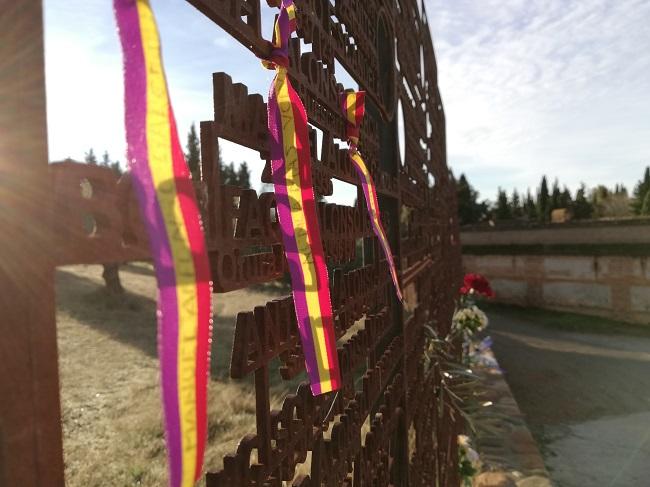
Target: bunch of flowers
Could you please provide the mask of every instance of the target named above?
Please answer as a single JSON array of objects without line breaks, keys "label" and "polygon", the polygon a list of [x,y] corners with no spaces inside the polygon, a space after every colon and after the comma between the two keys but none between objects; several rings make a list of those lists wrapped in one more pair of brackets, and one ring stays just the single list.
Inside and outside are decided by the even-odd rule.
[{"label": "bunch of flowers", "polygon": [[470,438],[465,435],[459,435],[457,439],[459,451],[459,469],[462,485],[466,487],[472,487],[474,476],[480,471],[482,464],[478,453],[472,448]]},{"label": "bunch of flowers", "polygon": [[467,339],[476,333],[485,329],[488,324],[487,316],[476,306],[475,302],[478,297],[482,297],[493,298],[495,294],[486,278],[479,274],[470,273],[465,275],[462,286],[459,291],[459,300],[457,309],[453,317],[452,330],[456,333]]},{"label": "bunch of flowers", "polygon": [[[425,325],[425,334],[427,341],[425,368],[437,366],[441,372],[440,384],[437,390],[439,413],[441,418],[446,407],[463,417],[470,428],[475,432],[471,415],[475,410],[492,405],[488,401],[478,405],[479,394],[476,385],[480,379],[470,368],[472,364],[489,358],[489,338],[480,343],[475,354],[471,353],[472,336],[486,328],[488,324],[488,317],[475,303],[482,297],[493,298],[495,294],[486,278],[478,274],[466,274],[459,292],[457,306],[453,316],[451,330],[445,337],[439,337],[434,326]],[[480,471],[482,465],[479,455],[471,446],[469,436],[458,435],[458,466],[463,486],[471,487],[474,476]],[[458,355],[458,345],[460,341],[462,352]]]},{"label": "bunch of flowers", "polygon": [[484,330],[488,324],[488,319],[485,313],[479,309],[476,305],[471,305],[471,306],[458,309],[454,314],[452,324],[454,330],[463,336],[468,337],[476,333]]}]

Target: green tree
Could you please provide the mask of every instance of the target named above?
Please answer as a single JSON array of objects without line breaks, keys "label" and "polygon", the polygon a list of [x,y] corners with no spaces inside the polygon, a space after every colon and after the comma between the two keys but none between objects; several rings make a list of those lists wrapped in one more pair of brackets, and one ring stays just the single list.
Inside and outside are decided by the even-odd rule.
[{"label": "green tree", "polygon": [[88,152],[85,153],[85,162],[89,164],[96,165],[98,164],[97,159],[93,149],[94,148],[90,148]]},{"label": "green tree", "polygon": [[644,177],[639,181],[635,187],[633,192],[632,209],[635,214],[643,214],[642,211],[643,204],[646,196],[650,190],[650,167],[646,167]]},{"label": "green tree", "polygon": [[546,176],[543,176],[537,196],[537,216],[539,221],[543,223],[549,221],[550,209],[550,198]]},{"label": "green tree", "polygon": [[609,189],[603,185],[599,185],[591,190],[590,198],[590,202],[593,208],[594,212],[594,216],[598,218],[603,217],[605,213],[606,203],[608,199],[610,194]]},{"label": "green tree", "polygon": [[102,155],[102,159],[99,165],[110,169],[114,172],[119,176],[122,174],[122,170],[120,166],[119,161],[111,161],[109,154],[106,150]]},{"label": "green tree", "polygon": [[232,162],[229,164],[225,164],[221,163],[221,183],[227,185],[237,185],[238,181],[236,172],[234,167],[234,163]]},{"label": "green tree", "polygon": [[550,199],[549,210],[549,214],[553,210],[561,207],[561,194],[557,177],[553,184]]},{"label": "green tree", "polygon": [[627,197],[628,193],[627,189],[624,184],[616,184],[615,187],[614,194]]},{"label": "green tree", "polygon": [[485,202],[479,204],[478,199],[479,193],[473,188],[464,174],[462,174],[456,183],[458,207],[459,224],[464,225],[471,224],[479,222],[484,217],[487,210],[487,206]]},{"label": "green tree", "polygon": [[524,215],[529,221],[533,221],[537,219],[537,211],[535,203],[530,191],[529,187],[527,191],[526,197],[523,204],[523,211]]},{"label": "green tree", "polygon": [[575,199],[572,206],[573,210],[574,218],[579,219],[588,219],[592,217],[593,211],[593,207],[587,199],[586,195],[587,189],[583,182],[578,190],[577,190]]},{"label": "green tree", "polygon": [[[629,199],[626,192],[621,191],[620,186],[613,191],[603,185],[599,185],[592,191],[590,199],[594,209],[594,213],[596,217],[616,217],[614,218],[629,216],[631,207]],[[618,194],[616,191],[618,188]]]},{"label": "green tree", "polygon": [[646,216],[650,215],[650,191],[647,191],[645,195],[641,209],[640,214]]},{"label": "green tree", "polygon": [[500,188],[498,190],[496,207],[495,208],[495,218],[498,220],[507,220],[512,219],[512,215],[511,208],[509,204],[507,195],[505,191]]},{"label": "green tree", "polygon": [[242,162],[239,168],[235,169],[234,163],[232,162],[229,164],[220,163],[222,184],[237,186],[248,189],[251,189],[250,172],[246,162]]},{"label": "green tree", "polygon": [[192,179],[195,181],[200,181],[200,166],[201,162],[200,155],[200,143],[194,123],[192,123],[188,135],[186,148],[187,150],[186,154],[185,154],[188,166],[190,170]]},{"label": "green tree", "polygon": [[520,218],[523,214],[523,210],[522,205],[518,191],[514,188],[511,200],[511,213],[513,218]]},{"label": "green tree", "polygon": [[560,206],[558,207],[563,208],[570,209],[572,206],[572,198],[571,193],[567,186],[565,185],[560,195],[559,202]]},{"label": "green tree", "polygon": [[250,176],[250,172],[247,164],[244,160],[241,164],[237,172],[237,181],[239,186],[245,188],[250,189],[251,187]]}]

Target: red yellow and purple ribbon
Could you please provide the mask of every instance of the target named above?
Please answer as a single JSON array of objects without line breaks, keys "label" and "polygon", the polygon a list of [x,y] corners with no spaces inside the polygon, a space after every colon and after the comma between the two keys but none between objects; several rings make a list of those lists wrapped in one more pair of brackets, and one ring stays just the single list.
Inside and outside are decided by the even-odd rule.
[{"label": "red yellow and purple ribbon", "polygon": [[341,94],[342,109],[347,123],[347,135],[349,143],[349,155],[361,182],[370,219],[373,230],[379,241],[384,253],[394,285],[398,299],[402,302],[403,300],[392,252],[385,232],[382,225],[381,220],[376,188],[373,180],[367,167],[358,150],[360,128],[365,112],[365,92],[349,91]]},{"label": "red yellow and purple ribbon", "polygon": [[190,175],[180,144],[169,96],[161,57],[159,36],[151,8],[147,0],[113,0],[124,55],[125,113],[128,159],[135,189],[148,235],[158,283],[158,341],[164,421],[169,463],[169,485],[176,487],[191,487],[201,475],[207,430],[206,402],[211,323],[211,302],[210,271],[200,216]]},{"label": "red yellow and purple ribbon", "polygon": [[336,390],[340,387],[340,377],[326,263],[317,217],[311,173],[307,118],[303,104],[293,88],[287,75],[289,38],[296,27],[296,11],[292,0],[283,0],[274,26],[273,49],[270,59],[262,61],[266,68],[277,70],[271,86],[268,101],[268,122],[272,173],[279,221],[282,233],[285,252],[291,276],[296,315],[308,374],[313,395],[317,395]]}]

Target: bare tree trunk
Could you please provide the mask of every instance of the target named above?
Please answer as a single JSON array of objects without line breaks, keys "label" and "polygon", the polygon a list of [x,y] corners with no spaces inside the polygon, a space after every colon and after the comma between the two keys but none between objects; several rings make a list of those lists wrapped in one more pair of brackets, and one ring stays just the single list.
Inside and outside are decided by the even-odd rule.
[{"label": "bare tree trunk", "polygon": [[103,264],[104,269],[102,275],[106,285],[106,288],[109,294],[115,295],[124,293],[124,289],[121,283],[119,273],[119,264],[115,263],[109,264]]}]

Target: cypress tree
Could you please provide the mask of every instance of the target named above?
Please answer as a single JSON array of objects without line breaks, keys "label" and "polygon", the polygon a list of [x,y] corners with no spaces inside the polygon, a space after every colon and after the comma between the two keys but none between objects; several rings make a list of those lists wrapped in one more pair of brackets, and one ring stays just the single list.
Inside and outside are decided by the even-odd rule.
[{"label": "cypress tree", "polygon": [[546,176],[543,176],[538,193],[537,198],[537,217],[540,222],[544,222],[548,221],[550,212],[549,206],[550,200],[547,181]]}]

